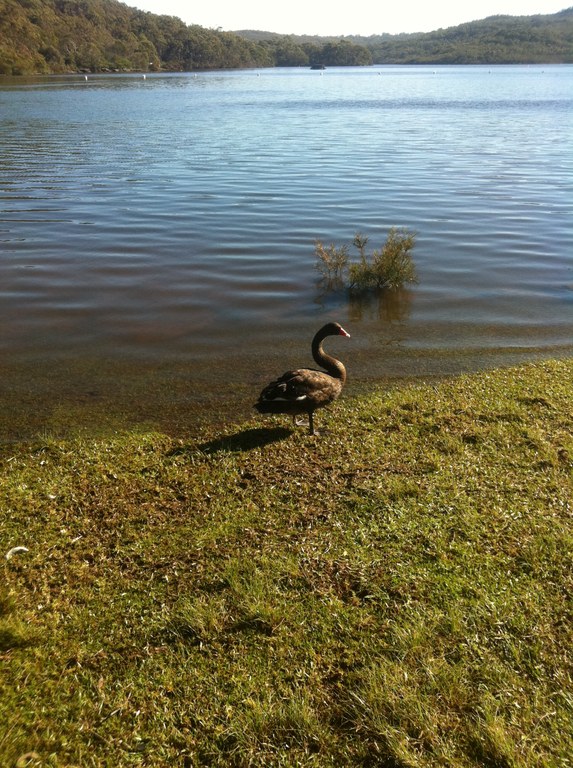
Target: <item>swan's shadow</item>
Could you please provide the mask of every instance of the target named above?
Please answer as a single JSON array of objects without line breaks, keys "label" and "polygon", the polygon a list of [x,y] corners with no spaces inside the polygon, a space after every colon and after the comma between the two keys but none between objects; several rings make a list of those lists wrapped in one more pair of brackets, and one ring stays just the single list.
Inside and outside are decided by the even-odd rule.
[{"label": "swan's shadow", "polygon": [[292,434],[292,430],[284,427],[277,427],[273,428],[252,428],[230,435],[226,435],[209,441],[199,445],[199,450],[205,453],[215,453],[221,451],[231,451],[235,452],[251,450],[260,447],[285,439]]}]

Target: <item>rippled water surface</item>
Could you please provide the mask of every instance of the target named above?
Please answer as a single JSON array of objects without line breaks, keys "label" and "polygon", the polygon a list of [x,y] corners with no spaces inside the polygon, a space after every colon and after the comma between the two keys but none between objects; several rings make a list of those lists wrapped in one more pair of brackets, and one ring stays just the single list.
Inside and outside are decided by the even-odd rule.
[{"label": "rippled water surface", "polygon": [[[310,337],[326,319],[339,319],[353,339],[330,341],[349,369],[351,392],[376,379],[448,373],[553,355],[571,355],[573,348],[572,138],[573,66],[528,67],[387,67],[376,69],[270,70],[174,75],[65,77],[0,81],[0,337],[3,412],[0,440],[39,432],[148,423],[186,432],[201,420],[244,417],[265,380],[288,367],[309,362]],[[359,230],[378,248],[393,225],[415,230],[418,283],[397,295],[350,300],[344,292],[325,292],[317,282],[314,241],[349,243]]]}]

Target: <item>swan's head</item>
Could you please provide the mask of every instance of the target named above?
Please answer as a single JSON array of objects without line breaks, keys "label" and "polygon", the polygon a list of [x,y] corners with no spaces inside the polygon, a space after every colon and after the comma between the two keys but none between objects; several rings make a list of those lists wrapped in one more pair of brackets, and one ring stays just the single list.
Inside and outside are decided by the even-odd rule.
[{"label": "swan's head", "polygon": [[339,335],[350,338],[350,335],[339,323],[333,322],[326,324],[322,330],[322,335],[326,336],[335,335]]}]

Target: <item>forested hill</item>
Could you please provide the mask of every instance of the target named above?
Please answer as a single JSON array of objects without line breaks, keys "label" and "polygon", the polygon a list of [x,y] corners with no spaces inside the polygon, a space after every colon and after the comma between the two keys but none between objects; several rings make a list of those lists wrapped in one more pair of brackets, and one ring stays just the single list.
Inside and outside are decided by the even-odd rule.
[{"label": "forested hill", "polygon": [[139,70],[176,69],[235,68],[251,66],[273,66],[272,60],[266,53],[265,46],[247,41],[234,34],[217,32],[194,25],[189,27],[178,18],[139,11],[115,0],[0,0],[0,74],[57,73],[71,71]]},{"label": "forested hill", "polygon": [[494,64],[509,63],[573,63],[573,7],[552,15],[514,16],[500,15],[425,34],[401,35],[386,38],[374,37],[361,40],[368,47],[375,61],[390,63]]},{"label": "forested hill", "polygon": [[[499,15],[453,27],[440,29],[429,33],[399,34],[395,35],[349,36],[333,39],[366,47],[374,64],[476,64],[527,63],[573,63],[573,6],[556,14],[546,15],[518,16]],[[273,33],[247,30],[243,30],[236,33],[251,41],[273,40],[276,45],[281,40],[283,46],[303,46],[307,51],[311,45],[323,45],[325,38],[311,36],[294,36],[282,37]]]},{"label": "forested hill", "polygon": [[573,8],[552,15],[520,17],[499,16],[425,34],[353,36],[338,38],[285,36],[259,32],[224,32],[186,24],[176,17],[147,13],[113,0],[0,0],[0,75],[43,73],[115,71],[191,70],[247,67],[365,65],[376,63],[527,63],[573,62]]}]

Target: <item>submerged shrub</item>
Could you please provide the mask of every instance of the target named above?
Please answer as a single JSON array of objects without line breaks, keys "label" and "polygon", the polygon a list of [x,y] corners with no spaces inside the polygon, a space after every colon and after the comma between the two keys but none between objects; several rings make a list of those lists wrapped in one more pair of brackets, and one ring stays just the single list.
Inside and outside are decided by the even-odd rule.
[{"label": "submerged shrub", "polygon": [[407,283],[416,282],[416,272],[411,253],[415,242],[415,234],[405,229],[391,228],[385,243],[380,250],[374,250],[369,258],[366,253],[367,238],[357,234],[354,239],[353,245],[358,249],[360,258],[359,262],[350,264],[348,277],[350,289],[387,288],[396,289]]},{"label": "submerged shrub", "polygon": [[317,268],[321,273],[328,288],[346,286],[352,291],[362,291],[370,289],[397,289],[408,283],[418,282],[411,252],[415,243],[415,233],[405,229],[392,227],[382,248],[378,250],[374,250],[370,256],[366,252],[368,238],[358,233],[354,236],[353,245],[358,250],[359,260],[349,263],[348,246],[337,247],[333,244],[325,247],[319,240],[315,245],[315,254],[317,258]]},{"label": "submerged shrub", "polygon": [[316,267],[329,287],[343,284],[345,271],[348,265],[348,246],[342,246],[337,248],[333,243],[325,247],[321,241],[316,241],[315,246],[315,254],[317,258]]}]

